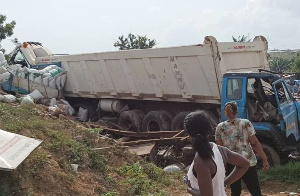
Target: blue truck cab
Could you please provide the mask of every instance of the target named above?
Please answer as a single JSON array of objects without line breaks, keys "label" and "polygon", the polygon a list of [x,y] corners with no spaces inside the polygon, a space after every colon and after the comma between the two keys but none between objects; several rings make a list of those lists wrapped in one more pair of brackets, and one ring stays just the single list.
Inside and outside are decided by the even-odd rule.
[{"label": "blue truck cab", "polygon": [[[272,164],[279,164],[284,162],[289,154],[296,152],[299,147],[299,139],[300,139],[298,126],[300,121],[300,105],[293,97],[289,91],[284,80],[280,79],[280,75],[262,72],[254,73],[250,72],[248,73],[227,73],[223,75],[222,90],[221,111],[223,111],[226,103],[232,101],[236,101],[238,108],[238,118],[245,118],[251,121],[256,131],[256,136],[261,143],[267,156]],[[221,114],[221,120],[223,121],[228,120],[223,112]]]}]

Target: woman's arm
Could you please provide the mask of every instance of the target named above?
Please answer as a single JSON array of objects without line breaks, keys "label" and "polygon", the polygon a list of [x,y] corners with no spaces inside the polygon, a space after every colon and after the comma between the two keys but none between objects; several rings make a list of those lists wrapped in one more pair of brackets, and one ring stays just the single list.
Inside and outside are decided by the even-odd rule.
[{"label": "woman's arm", "polygon": [[191,187],[187,187],[187,192],[191,194],[193,196],[200,196],[200,192],[199,191],[194,189]]},{"label": "woman's arm", "polygon": [[196,156],[194,160],[194,168],[197,174],[198,178],[197,180],[198,180],[199,191],[199,195],[208,196],[213,196],[213,192],[212,181],[211,177],[210,164],[212,164],[212,160],[210,159],[203,160],[198,156]]},{"label": "woman's arm", "polygon": [[227,163],[228,163],[235,166],[234,170],[225,178],[224,184],[226,185],[230,185],[241,178],[248,169],[250,165],[249,161],[239,154],[232,151],[224,147],[222,147],[227,156]]},{"label": "woman's arm", "polygon": [[190,181],[188,179],[187,186],[187,192],[191,194],[193,196],[200,196],[200,192],[197,190],[192,188],[191,185]]}]

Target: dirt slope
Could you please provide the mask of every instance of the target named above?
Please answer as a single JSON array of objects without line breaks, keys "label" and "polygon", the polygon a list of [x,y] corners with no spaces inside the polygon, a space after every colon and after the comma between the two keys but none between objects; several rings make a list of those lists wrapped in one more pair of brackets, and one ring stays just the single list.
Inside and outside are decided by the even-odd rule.
[{"label": "dirt slope", "polygon": [[[188,195],[182,182],[183,172],[172,174],[168,174],[162,173],[162,170],[146,163],[142,158],[130,153],[123,147],[111,139],[99,136],[99,129],[94,129],[82,123],[78,122],[75,118],[66,116],[59,114],[56,116],[49,115],[46,107],[42,105],[26,106],[21,106],[18,104],[10,104],[0,103],[0,129],[43,140],[43,142],[17,169],[11,172],[0,171],[0,196],[26,195],[30,196],[75,195],[87,195],[91,196],[96,195],[110,196],[127,195],[153,195],[162,196],[173,195],[177,196]],[[297,191],[296,187],[288,184],[269,182],[262,185],[264,195],[285,195],[278,193],[282,191]],[[71,164],[79,164],[77,173],[73,170]],[[245,191],[242,195],[248,195]],[[97,148],[99,150],[91,150]]]}]

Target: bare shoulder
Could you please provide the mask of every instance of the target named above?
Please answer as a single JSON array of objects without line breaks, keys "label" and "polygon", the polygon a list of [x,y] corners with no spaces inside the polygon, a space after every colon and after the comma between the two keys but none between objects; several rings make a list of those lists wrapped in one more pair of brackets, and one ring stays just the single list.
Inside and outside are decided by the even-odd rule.
[{"label": "bare shoulder", "polygon": [[194,166],[197,168],[203,168],[210,167],[211,162],[210,160],[212,159],[203,159],[196,154],[194,158]]}]

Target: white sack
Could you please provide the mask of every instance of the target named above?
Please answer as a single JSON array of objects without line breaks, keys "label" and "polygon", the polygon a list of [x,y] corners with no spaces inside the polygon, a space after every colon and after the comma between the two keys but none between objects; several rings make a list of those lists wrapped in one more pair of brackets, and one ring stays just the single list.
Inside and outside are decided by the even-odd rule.
[{"label": "white sack", "polygon": [[50,80],[49,83],[49,87],[54,88],[56,88],[55,79],[54,78]]},{"label": "white sack", "polygon": [[41,84],[42,84],[42,77],[40,76],[35,78],[34,79],[33,81],[38,83]]},{"label": "white sack", "polygon": [[31,96],[27,95],[28,96],[25,96],[21,98],[20,97],[21,103],[21,105],[26,104],[34,104],[33,98]]},{"label": "white sack", "polygon": [[56,98],[51,98],[50,102],[50,106],[54,106],[57,105],[57,101]]},{"label": "white sack", "polygon": [[77,117],[79,121],[86,122],[88,119],[88,110],[81,107],[80,106]]},{"label": "white sack", "polygon": [[11,73],[8,72],[0,74],[0,82],[2,82],[8,80],[10,76],[10,74]]},{"label": "white sack", "polygon": [[61,84],[61,76],[60,76],[56,78],[55,81],[57,89],[60,90],[62,89]]},{"label": "white sack", "polygon": [[43,81],[43,85],[47,87],[49,86],[49,77],[44,78],[42,79]]},{"label": "white sack", "polygon": [[3,102],[10,103],[15,102],[16,101],[16,97],[13,95],[3,95]]},{"label": "white sack", "polygon": [[0,74],[6,73],[7,71],[7,70],[4,66],[0,66]]},{"label": "white sack", "polygon": [[62,102],[68,106],[68,108],[66,109],[68,109],[66,114],[71,116],[75,114],[75,110],[74,109],[69,103],[69,102],[63,99],[58,100],[61,102]]},{"label": "white sack", "polygon": [[36,89],[30,93],[29,96],[31,96],[34,100],[38,100],[43,98],[43,95]]},{"label": "white sack", "polygon": [[61,84],[61,88],[64,88],[67,77],[67,74],[63,74],[61,77],[61,82],[60,80]]},{"label": "white sack", "polygon": [[39,70],[35,69],[28,68],[27,71],[30,73],[37,73],[35,74],[39,73]]}]

